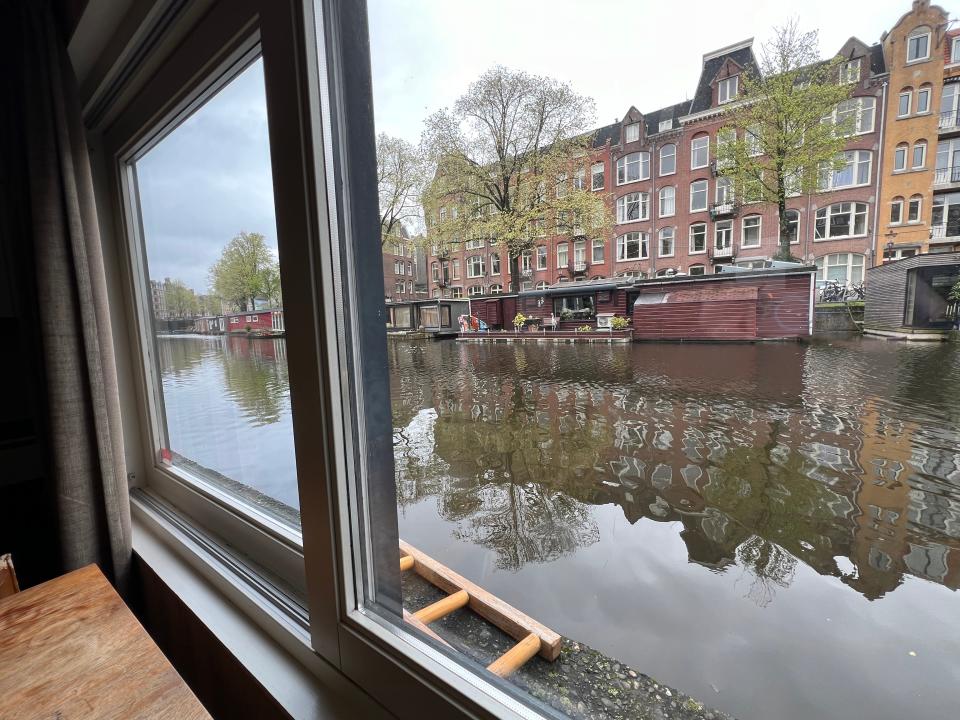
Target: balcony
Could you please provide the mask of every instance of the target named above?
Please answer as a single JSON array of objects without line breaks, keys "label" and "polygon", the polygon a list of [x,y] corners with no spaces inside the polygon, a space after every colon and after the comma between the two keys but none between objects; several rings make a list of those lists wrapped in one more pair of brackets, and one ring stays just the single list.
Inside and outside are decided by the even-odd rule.
[{"label": "balcony", "polygon": [[533,275],[533,270],[530,268],[520,268],[520,277],[524,279],[530,279]]},{"label": "balcony", "polygon": [[732,259],[734,254],[733,246],[731,244],[723,247],[713,247],[712,256],[715,259]]},{"label": "balcony", "polygon": [[739,205],[732,201],[725,202],[712,203],[710,210],[711,219],[715,220],[720,218],[729,217],[733,217],[737,215],[739,211]]},{"label": "balcony", "polygon": [[956,183],[960,183],[960,166],[951,166],[953,167],[939,168],[935,169],[934,186],[947,186]]},{"label": "balcony", "polygon": [[956,240],[960,241],[960,222],[950,222],[948,223],[936,224],[931,226],[930,237],[931,241],[939,241]]},{"label": "balcony", "polygon": [[945,133],[960,130],[960,109],[943,112],[941,112],[939,116],[938,128],[940,133]]},{"label": "balcony", "polygon": [[589,266],[588,262],[582,261],[579,261],[572,263],[571,267],[574,275],[581,275],[586,273]]}]

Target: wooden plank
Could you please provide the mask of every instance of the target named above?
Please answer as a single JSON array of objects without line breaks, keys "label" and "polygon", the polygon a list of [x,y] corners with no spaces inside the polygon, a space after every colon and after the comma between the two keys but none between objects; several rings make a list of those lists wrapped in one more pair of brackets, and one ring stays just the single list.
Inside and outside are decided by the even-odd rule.
[{"label": "wooden plank", "polygon": [[449,594],[464,589],[470,596],[469,605],[472,610],[517,640],[522,640],[532,633],[540,639],[539,655],[552,662],[559,656],[562,638],[559,634],[548,628],[467,579],[401,540],[400,545],[402,553],[411,555],[415,560],[414,571]]},{"label": "wooden plank", "polygon": [[503,678],[507,677],[518,669],[538,652],[540,647],[540,640],[535,634],[531,633],[492,663],[486,668],[491,672]]},{"label": "wooden plank", "polygon": [[89,566],[0,600],[0,710],[0,718],[93,718],[109,720],[176,718],[180,720],[209,720],[209,716],[96,566]]},{"label": "wooden plank", "polygon": [[443,617],[452,612],[467,605],[470,598],[468,593],[464,590],[459,590],[436,602],[414,613],[414,617],[425,624],[428,624]]},{"label": "wooden plank", "polygon": [[19,592],[19,587],[10,554],[5,554],[0,557],[0,599],[8,597]]},{"label": "wooden plank", "polygon": [[405,621],[418,630],[444,645],[453,649],[447,642],[434,631],[404,608],[403,613],[403,617]]},{"label": "wooden plank", "polygon": [[400,568],[401,572],[411,569],[414,565],[414,560],[410,555],[405,555],[400,558]]}]

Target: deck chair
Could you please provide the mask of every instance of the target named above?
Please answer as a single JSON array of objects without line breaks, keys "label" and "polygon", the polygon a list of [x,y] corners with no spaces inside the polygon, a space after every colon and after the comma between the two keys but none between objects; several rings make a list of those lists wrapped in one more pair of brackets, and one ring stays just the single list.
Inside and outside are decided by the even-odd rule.
[{"label": "deck chair", "polygon": [[0,600],[19,592],[19,587],[13,565],[11,554],[5,554],[0,557]]}]

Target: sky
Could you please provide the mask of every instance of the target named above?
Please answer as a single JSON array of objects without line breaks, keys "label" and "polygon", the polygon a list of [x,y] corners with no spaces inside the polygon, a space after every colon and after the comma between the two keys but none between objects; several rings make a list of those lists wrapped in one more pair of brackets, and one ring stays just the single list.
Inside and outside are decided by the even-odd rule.
[{"label": "sky", "polygon": [[[596,100],[596,127],[619,120],[633,104],[643,113],[688,99],[695,90],[703,54],[754,36],[756,50],[774,27],[795,16],[802,29],[819,29],[822,54],[835,53],[851,35],[872,44],[910,8],[910,0],[805,0],[800,4],[749,0],[657,2],[619,0],[368,0],[373,74],[374,108],[377,130],[418,142],[425,116],[452,104],[482,72],[497,63],[571,83],[575,90]],[[207,292],[207,273],[228,241],[241,231],[263,233],[273,248],[277,247],[262,65],[258,60],[137,162],[150,275],[151,279],[178,278],[198,292]]]}]

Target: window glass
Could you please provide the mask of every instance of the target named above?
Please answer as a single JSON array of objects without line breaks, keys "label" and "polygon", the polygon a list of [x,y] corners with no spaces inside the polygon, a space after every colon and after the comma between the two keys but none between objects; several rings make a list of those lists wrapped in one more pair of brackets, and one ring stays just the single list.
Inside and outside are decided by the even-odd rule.
[{"label": "window glass", "polygon": [[676,170],[676,145],[671,143],[663,146],[660,150],[660,174],[663,175],[673,174]]},{"label": "window glass", "polygon": [[761,216],[748,216],[743,219],[741,243],[741,247],[747,248],[750,247],[759,247],[761,243]]},{"label": "window glass", "polygon": [[625,127],[624,140],[627,143],[638,141],[640,136],[640,123],[631,123]]},{"label": "window glass", "polygon": [[669,257],[674,255],[674,228],[661,228],[658,233],[659,247],[658,252],[660,257]]},{"label": "window glass", "polygon": [[605,262],[605,242],[601,239],[595,239],[592,243],[592,253],[591,262],[596,264]]},{"label": "window glass", "polygon": [[928,32],[924,34],[916,35],[908,38],[907,53],[907,58],[908,62],[924,59],[929,57],[929,44],[930,36]]},{"label": "window glass", "polygon": [[899,96],[898,111],[898,117],[904,117],[909,115],[912,95],[912,91],[901,92]]},{"label": "window glass", "polygon": [[596,190],[603,189],[604,185],[604,164],[601,162],[592,165],[591,176],[591,189]]},{"label": "window glass", "polygon": [[706,167],[709,162],[709,136],[705,135],[695,138],[691,142],[691,169]]},{"label": "window glass", "polygon": [[[247,503],[296,526],[300,521],[285,347],[280,319],[283,312],[262,61],[256,60],[137,161],[136,167],[159,381],[156,393],[160,418],[158,457],[161,463],[182,474],[214,484]],[[244,178],[244,182],[222,182],[222,178]]]},{"label": "window glass", "polygon": [[646,233],[636,232],[631,232],[617,237],[617,261],[644,259],[648,257],[648,237]]},{"label": "window glass", "polygon": [[698,211],[702,211],[707,209],[707,194],[708,184],[706,180],[699,180],[692,183],[690,187],[690,208],[691,212]]},{"label": "window glass", "polygon": [[667,186],[660,189],[659,194],[659,217],[665,217],[675,215],[675,199],[676,189],[672,186]]},{"label": "window glass", "polygon": [[706,248],[706,233],[707,231],[705,223],[697,223],[691,225],[689,231],[689,248],[691,253],[705,252]]}]

